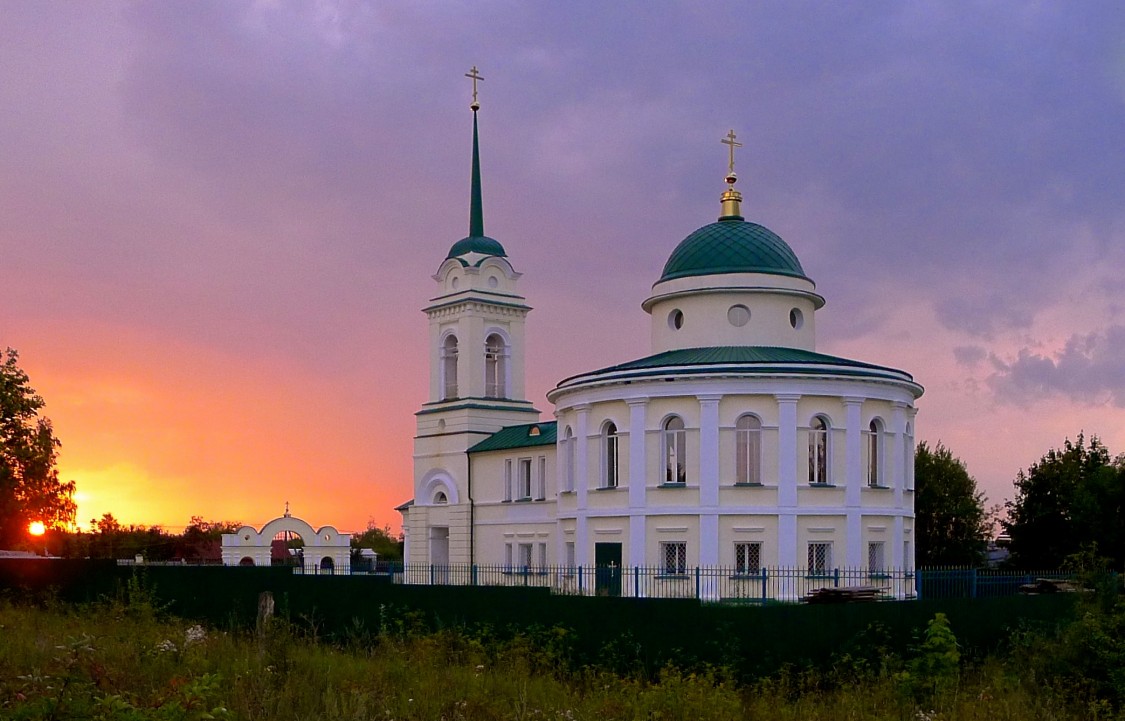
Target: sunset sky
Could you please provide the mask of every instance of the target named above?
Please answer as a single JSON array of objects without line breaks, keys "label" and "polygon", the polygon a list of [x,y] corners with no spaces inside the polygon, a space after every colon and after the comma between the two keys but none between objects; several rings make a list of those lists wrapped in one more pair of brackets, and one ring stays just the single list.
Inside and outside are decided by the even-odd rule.
[{"label": "sunset sky", "polygon": [[745,143],[738,162],[744,214],[786,238],[828,302],[817,319],[818,351],[904,368],[926,387],[916,423],[919,439],[945,442],[967,465],[992,503],[1010,496],[1014,474],[1080,431],[1099,435],[1114,453],[1125,451],[1125,10],[1120,2],[701,3],[645,2],[215,2],[77,3],[0,0],[0,344],[17,348],[62,442],[60,474],[77,481],[80,522],[110,511],[123,521],[181,528],[192,515],[261,524],[291,505],[296,516],[349,531],[401,521],[392,507],[410,498],[413,415],[427,394],[427,322],[420,310],[437,289],[430,275],[467,228],[471,121],[469,67],[479,66],[485,231],[505,245],[530,305],[527,354],[529,398],[551,419],[544,393],[565,376],[649,354],[649,325],[640,305],[677,242],[718,215],[729,128]]}]

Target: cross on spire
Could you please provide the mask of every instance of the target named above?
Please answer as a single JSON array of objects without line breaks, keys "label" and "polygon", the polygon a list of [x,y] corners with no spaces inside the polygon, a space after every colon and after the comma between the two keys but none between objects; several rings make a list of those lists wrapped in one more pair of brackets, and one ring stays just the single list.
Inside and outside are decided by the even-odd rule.
[{"label": "cross on spire", "polygon": [[743,147],[742,143],[736,142],[736,135],[732,128],[728,134],[720,142],[729,146],[728,184],[733,184],[734,181],[730,178],[735,178],[734,167],[734,155],[736,147]]},{"label": "cross on spire", "polygon": [[483,76],[480,76],[477,67],[474,65],[469,72],[464,75],[472,80],[473,84],[473,99],[470,107],[475,111],[479,109],[480,105],[478,101],[478,94],[477,83],[484,80]]}]

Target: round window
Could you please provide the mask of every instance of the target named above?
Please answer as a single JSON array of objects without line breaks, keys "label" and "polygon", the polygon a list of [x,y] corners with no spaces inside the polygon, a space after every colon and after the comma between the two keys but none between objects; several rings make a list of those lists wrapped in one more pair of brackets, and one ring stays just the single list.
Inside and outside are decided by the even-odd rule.
[{"label": "round window", "polygon": [[793,308],[790,312],[789,317],[790,324],[795,329],[800,329],[803,325],[803,314],[801,310],[797,308]]},{"label": "round window", "polygon": [[668,319],[669,327],[673,330],[678,330],[683,327],[684,317],[682,311],[675,309],[669,314]]},{"label": "round window", "polygon": [[457,289],[459,285],[459,279],[458,277],[454,277],[451,281],[451,286],[453,289]]},{"label": "round window", "polygon": [[490,288],[494,288],[498,287],[499,282],[497,276],[489,276],[488,281],[487,281]]},{"label": "round window", "polygon": [[728,321],[734,326],[739,327],[743,327],[749,322],[751,315],[750,310],[745,306],[740,304],[731,306],[728,311]]}]

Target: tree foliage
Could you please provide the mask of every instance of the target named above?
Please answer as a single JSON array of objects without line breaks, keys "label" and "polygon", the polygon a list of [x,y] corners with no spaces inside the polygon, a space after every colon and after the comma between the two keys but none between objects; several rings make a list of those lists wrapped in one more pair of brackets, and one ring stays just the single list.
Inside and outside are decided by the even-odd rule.
[{"label": "tree foliage", "polygon": [[1003,524],[1011,540],[1012,562],[1023,568],[1059,568],[1070,557],[1086,549],[1096,549],[1097,553],[1107,556],[1115,569],[1122,570],[1125,562],[1125,457],[1111,458],[1110,452],[1097,437],[1091,437],[1089,443],[1081,432],[1075,442],[1065,439],[1062,449],[1052,449],[1025,472],[1021,470],[1015,480],[1016,498],[1006,503],[1008,517]]},{"label": "tree foliage", "polygon": [[59,481],[56,465],[57,454],[60,443],[55,437],[50,420],[38,414],[46,403],[30,386],[30,377],[19,367],[17,351],[10,348],[0,354],[0,548],[26,545],[29,522],[40,520],[49,528],[66,526],[74,522],[76,505],[73,499],[76,483]]},{"label": "tree foliage", "polygon": [[401,561],[403,556],[401,540],[392,535],[389,526],[378,527],[373,519],[368,521],[366,531],[352,535],[351,545],[353,549],[369,548],[374,550],[381,561]]},{"label": "tree foliage", "polygon": [[918,565],[978,565],[982,562],[990,532],[990,524],[984,508],[984,496],[977,488],[976,482],[969,474],[963,462],[939,441],[932,451],[924,441],[917,447],[915,455],[915,505]]}]

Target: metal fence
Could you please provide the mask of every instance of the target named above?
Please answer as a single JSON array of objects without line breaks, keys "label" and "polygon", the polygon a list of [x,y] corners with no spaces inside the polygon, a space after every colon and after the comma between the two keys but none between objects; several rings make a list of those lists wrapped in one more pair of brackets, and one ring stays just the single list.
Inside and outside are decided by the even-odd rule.
[{"label": "metal fence", "polygon": [[692,567],[670,572],[666,567],[635,567],[606,566],[586,567],[477,565],[379,564],[370,572],[396,583],[418,585],[457,586],[511,586],[548,588],[555,594],[649,598],[681,598],[749,604],[799,600],[820,589],[861,588],[875,597],[887,599],[906,599],[916,597],[916,579],[913,571],[889,570],[874,572],[865,569],[828,569],[817,574],[803,568],[761,568],[748,572],[732,567]]}]

